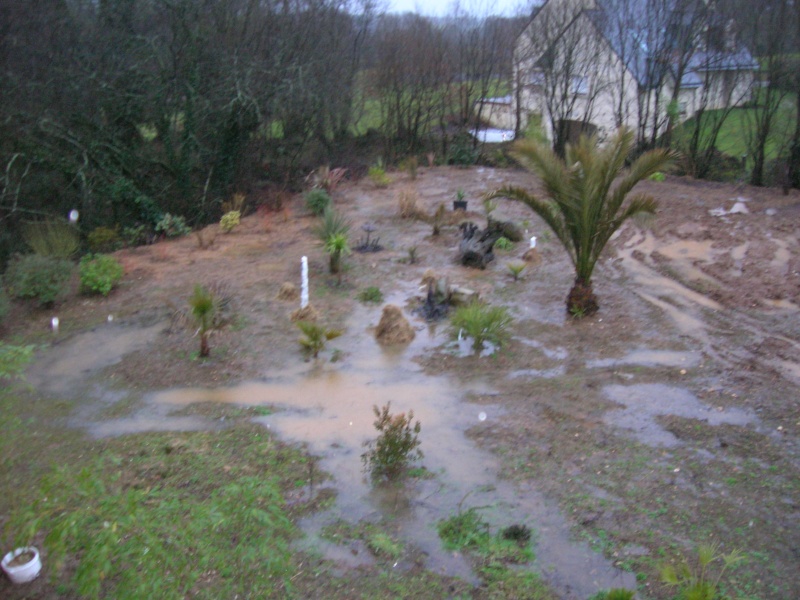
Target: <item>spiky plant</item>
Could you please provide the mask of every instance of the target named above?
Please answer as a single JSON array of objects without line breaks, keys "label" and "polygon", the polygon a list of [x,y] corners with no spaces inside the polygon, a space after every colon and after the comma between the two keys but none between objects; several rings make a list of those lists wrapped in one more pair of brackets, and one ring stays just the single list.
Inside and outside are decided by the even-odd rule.
[{"label": "spiky plant", "polygon": [[318,224],[314,230],[318,238],[324,243],[334,235],[340,234],[347,235],[351,227],[351,223],[344,215],[331,208],[327,208],[322,214]]},{"label": "spiky plant", "polygon": [[329,236],[325,242],[325,250],[330,256],[330,262],[329,266],[331,274],[337,274],[341,283],[341,257],[350,253],[347,235],[342,232]]},{"label": "spiky plant", "polygon": [[508,271],[512,276],[515,282],[519,280],[522,273],[525,269],[527,265],[522,262],[516,262],[507,264]]},{"label": "spiky plant", "polygon": [[497,346],[503,345],[510,338],[509,330],[513,320],[505,307],[499,306],[491,306],[478,301],[473,301],[472,303],[459,307],[451,317],[451,328],[454,338],[461,331],[473,339],[473,349],[477,352],[481,351],[487,341]]},{"label": "spiky plant", "polygon": [[192,295],[189,299],[189,304],[191,308],[192,314],[199,326],[198,331],[200,338],[200,352],[199,356],[204,358],[210,356],[210,349],[208,339],[209,332],[212,326],[214,313],[216,307],[213,295],[208,289],[199,284],[194,286],[194,291]]},{"label": "spiky plant", "polygon": [[633,132],[622,129],[600,148],[596,137],[582,137],[576,145],[567,147],[565,160],[558,157],[548,146],[525,140],[515,143],[513,154],[521,163],[541,177],[545,192],[544,197],[538,197],[521,188],[506,186],[488,194],[487,199],[503,197],[523,202],[545,221],[567,250],[575,268],[575,281],[566,301],[568,313],[575,315],[589,315],[597,311],[599,307],[592,288],[592,276],[595,265],[612,235],[630,218],[639,214],[654,214],[658,204],[652,197],[639,193],[629,196],[637,183],[664,168],[667,163],[674,158],[674,154],[666,150],[654,150],[641,155],[627,170],[625,165],[634,143]]},{"label": "spiky plant", "polygon": [[331,329],[317,323],[309,321],[298,321],[296,324],[303,334],[299,341],[303,348],[316,359],[320,351],[324,349],[326,342],[341,336],[343,332],[341,330]]}]

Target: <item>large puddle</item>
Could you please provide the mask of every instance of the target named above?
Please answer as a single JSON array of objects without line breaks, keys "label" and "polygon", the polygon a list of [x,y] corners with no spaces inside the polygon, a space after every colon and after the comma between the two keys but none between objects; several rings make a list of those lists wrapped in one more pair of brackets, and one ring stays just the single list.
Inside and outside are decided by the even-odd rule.
[{"label": "large puddle", "polygon": [[[303,543],[345,567],[372,561],[366,549],[336,547],[320,538],[320,529],[341,519],[354,524],[363,521],[380,522],[398,537],[419,550],[430,570],[478,583],[467,562],[457,553],[444,552],[436,531],[436,522],[475,505],[495,528],[524,523],[537,532],[536,567],[564,598],[585,598],[604,588],[636,586],[633,575],[616,569],[586,544],[572,540],[568,521],[532,487],[519,487],[497,478],[500,466],[492,455],[479,449],[464,433],[473,427],[492,427],[501,412],[499,407],[469,404],[466,399],[470,393],[491,394],[491,389],[479,383],[465,385],[446,377],[429,377],[411,360],[413,356],[446,340],[432,329],[417,321],[417,337],[407,349],[384,350],[365,327],[378,321],[380,309],[357,307],[344,335],[333,344],[346,356],[342,362],[299,362],[277,374],[229,388],[168,390],[144,396],[133,413],[122,418],[99,420],[85,407],[75,417],[91,435],[100,437],[155,430],[192,430],[209,427],[209,421],[186,415],[184,408],[195,403],[214,402],[275,408],[273,413],[255,419],[286,440],[302,443],[321,458],[320,467],[332,475],[337,499],[331,508],[300,523],[307,535]],[[373,408],[391,401],[392,412],[413,410],[422,427],[423,465],[434,477],[415,480],[401,490],[374,489],[362,471],[363,443],[375,437]],[[112,331],[101,328],[73,338],[66,347],[53,349],[35,369],[35,380],[44,390],[75,394],[76,379],[54,383],[77,372],[85,377],[89,370],[114,363],[116,354],[137,348],[158,331],[156,327],[140,330],[115,327]],[[79,391],[86,396],[86,407],[105,408],[124,395],[95,383]],[[111,339],[118,350],[114,352],[93,352]],[[557,350],[551,358],[563,358],[563,351]],[[396,569],[410,567],[398,562]]]}]

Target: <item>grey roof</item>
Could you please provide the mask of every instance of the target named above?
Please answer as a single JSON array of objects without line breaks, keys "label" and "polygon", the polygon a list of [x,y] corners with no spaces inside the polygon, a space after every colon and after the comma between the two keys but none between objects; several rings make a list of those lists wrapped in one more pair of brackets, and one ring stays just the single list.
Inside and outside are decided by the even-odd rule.
[{"label": "grey roof", "polygon": [[[640,86],[647,88],[653,87],[667,75],[677,76],[680,32],[692,27],[693,22],[705,5],[701,0],[667,0],[665,12],[655,14],[650,0],[596,0],[597,9],[585,11],[590,20],[628,67]],[[684,88],[699,87],[703,82],[702,72],[728,70],[755,70],[759,66],[746,48],[738,44],[736,48],[710,51],[695,49],[686,64],[680,85]],[[672,60],[655,59],[672,55]]]}]

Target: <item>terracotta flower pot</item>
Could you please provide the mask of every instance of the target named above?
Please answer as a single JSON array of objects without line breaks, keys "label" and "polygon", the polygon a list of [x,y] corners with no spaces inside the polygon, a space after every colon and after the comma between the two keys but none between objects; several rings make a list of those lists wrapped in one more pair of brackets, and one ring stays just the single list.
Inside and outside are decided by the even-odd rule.
[{"label": "terracotta flower pot", "polygon": [[[34,547],[22,547],[8,553],[4,556],[0,565],[11,581],[15,584],[20,584],[32,581],[38,577],[41,571],[42,566],[39,551]],[[17,557],[29,553],[33,556],[26,562],[18,564]]]}]

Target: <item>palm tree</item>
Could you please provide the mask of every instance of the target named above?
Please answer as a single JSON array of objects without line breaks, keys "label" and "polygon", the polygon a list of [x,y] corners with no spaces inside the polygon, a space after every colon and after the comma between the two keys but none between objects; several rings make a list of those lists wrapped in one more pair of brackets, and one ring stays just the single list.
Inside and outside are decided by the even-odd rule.
[{"label": "palm tree", "polygon": [[627,219],[638,214],[654,214],[658,203],[650,196],[642,194],[629,195],[637,183],[662,169],[675,155],[661,148],[641,155],[624,173],[627,159],[632,149],[634,137],[631,131],[621,130],[600,148],[595,137],[582,137],[576,146],[568,146],[565,160],[560,158],[547,146],[523,140],[514,146],[514,156],[525,166],[541,177],[545,192],[544,197],[538,197],[520,188],[506,186],[488,194],[489,199],[503,197],[523,202],[545,221],[569,253],[575,269],[575,280],[566,302],[568,312],[576,317],[595,313],[599,307],[593,291],[591,279],[594,268],[608,241]]},{"label": "palm tree", "polygon": [[350,253],[350,249],[348,243],[348,236],[344,233],[336,233],[327,238],[325,242],[325,249],[330,256],[330,262],[329,267],[330,273],[338,275],[339,283],[341,283],[341,257]]},{"label": "palm tree", "polygon": [[192,314],[198,323],[199,327],[200,344],[201,344],[199,356],[203,358],[210,356],[210,349],[208,341],[208,335],[212,325],[213,315],[216,308],[213,295],[208,289],[200,285],[195,285],[194,291],[192,295],[189,299],[189,304],[192,310]]}]

